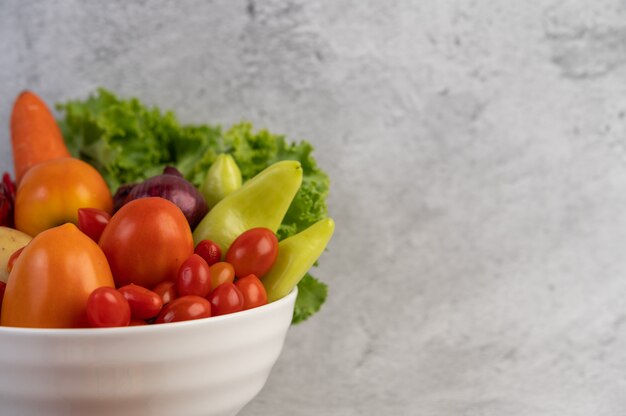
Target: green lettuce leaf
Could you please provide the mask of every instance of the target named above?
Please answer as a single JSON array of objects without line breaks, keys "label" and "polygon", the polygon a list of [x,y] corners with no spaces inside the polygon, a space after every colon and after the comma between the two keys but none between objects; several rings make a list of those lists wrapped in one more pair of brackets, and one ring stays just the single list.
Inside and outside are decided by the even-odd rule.
[{"label": "green lettuce leaf", "polygon": [[314,278],[314,277],[307,273],[298,285],[298,293],[292,322],[295,324],[302,322],[317,312],[325,301],[327,296],[327,285]]},{"label": "green lettuce leaf", "polygon": [[[147,107],[136,98],[121,99],[105,89],[98,89],[97,93],[84,100],[74,100],[56,105],[63,115],[59,121],[66,143],[72,155],[86,161],[99,170],[113,192],[122,184],[138,182],[160,173],[165,165],[172,165],[179,169],[187,179],[195,185],[200,186],[210,166],[220,153],[228,153],[232,155],[239,167],[244,181],[249,179],[274,162],[281,160],[299,160],[303,168],[303,182],[290,207],[277,233],[280,240],[299,232],[327,216],[327,198],[329,190],[329,178],[317,165],[312,155],[313,148],[307,141],[289,142],[283,135],[276,135],[264,130],[255,130],[249,122],[242,122],[224,130],[218,125],[182,125],[171,111],[163,112],[155,107]],[[300,322],[319,310],[327,295],[327,286],[307,274],[300,283],[293,323]]]}]

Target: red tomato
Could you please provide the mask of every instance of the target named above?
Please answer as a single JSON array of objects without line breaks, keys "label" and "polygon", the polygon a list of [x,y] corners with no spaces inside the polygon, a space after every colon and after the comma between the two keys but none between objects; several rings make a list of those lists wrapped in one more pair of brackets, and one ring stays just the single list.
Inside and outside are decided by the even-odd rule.
[{"label": "red tomato", "polygon": [[154,292],[161,297],[163,305],[165,305],[169,303],[178,297],[176,290],[176,283],[172,281],[163,281],[153,288],[153,292]]},{"label": "red tomato", "polygon": [[175,280],[181,264],[192,254],[194,249],[192,233],[188,222],[179,207],[164,198],[156,197],[147,197],[134,200],[126,204],[114,214],[100,239],[99,243],[108,260],[117,287],[133,283],[146,287],[153,287],[165,280]]},{"label": "red tomato", "polygon": [[148,324],[143,320],[139,319],[131,319],[129,325],[130,326],[143,326]]},{"label": "red tomato", "polygon": [[109,213],[103,210],[96,208],[78,208],[78,228],[84,233],[97,243],[101,236],[111,217]]},{"label": "red tomato", "polygon": [[227,282],[234,283],[235,272],[233,267],[230,263],[224,262],[219,262],[210,266],[211,280],[211,287],[215,288],[223,283]]},{"label": "red tomato", "polygon": [[178,272],[176,283],[176,288],[179,296],[194,295],[202,297],[206,297],[211,289],[211,279],[210,268],[203,258],[196,254],[192,254],[189,258],[184,261]]},{"label": "red tomato", "polygon": [[236,287],[241,291],[244,301],[243,309],[245,310],[250,309],[267,304],[267,294],[264,286],[259,279],[254,275],[252,274],[240,279],[235,282]]},{"label": "red tomato", "polygon": [[165,305],[157,317],[155,323],[166,323],[192,320],[210,317],[212,314],[212,308],[211,303],[206,299],[198,296],[188,295],[176,299],[170,303]]},{"label": "red tomato", "polygon": [[214,242],[210,240],[202,240],[196,245],[194,252],[202,257],[206,261],[209,266],[211,266],[221,260],[221,248]]},{"label": "red tomato", "polygon": [[254,274],[260,278],[267,273],[274,263],[278,253],[278,241],[276,236],[270,229],[264,228],[254,228],[246,231],[236,238],[229,248],[225,258],[227,262],[233,265],[237,277],[244,277],[250,274]]},{"label": "red tomato", "polygon": [[128,326],[130,321],[131,315],[130,307],[124,296],[119,292],[113,288],[109,287],[101,287],[94,290],[90,295],[87,301],[86,313],[89,324],[93,327],[113,327]]},{"label": "red tomato", "polygon": [[125,298],[128,302],[131,310],[131,318],[142,320],[151,318],[156,316],[162,308],[163,304],[162,298],[156,293],[138,285],[130,284],[117,289]]},{"label": "red tomato", "polygon": [[243,310],[244,302],[243,296],[239,289],[232,283],[227,282],[222,284],[213,290],[209,296],[209,300],[211,304],[213,316],[217,316],[237,312]]},{"label": "red tomato", "polygon": [[14,264],[17,259],[20,255],[24,249],[26,247],[22,247],[14,252],[9,258],[7,264],[7,269],[8,273],[11,273]]}]

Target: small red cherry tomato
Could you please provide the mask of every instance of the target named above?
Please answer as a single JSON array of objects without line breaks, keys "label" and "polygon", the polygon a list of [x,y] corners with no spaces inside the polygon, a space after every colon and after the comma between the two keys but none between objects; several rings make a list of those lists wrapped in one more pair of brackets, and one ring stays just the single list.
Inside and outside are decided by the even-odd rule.
[{"label": "small red cherry tomato", "polygon": [[15,262],[22,252],[25,247],[22,247],[14,252],[9,258],[7,264],[7,269],[8,273],[10,273],[12,269]]},{"label": "small red cherry tomato", "polygon": [[105,211],[97,208],[78,208],[78,228],[85,234],[97,243],[98,243],[101,235],[111,219],[111,215]]},{"label": "small red cherry tomato", "polygon": [[124,296],[119,292],[113,288],[109,287],[101,287],[94,290],[87,299],[86,313],[89,324],[93,327],[115,327],[128,326],[130,321],[131,315],[130,307]]},{"label": "small red cherry tomato", "polygon": [[221,259],[221,248],[214,242],[210,240],[202,240],[197,244],[195,248],[194,253],[200,255],[207,263],[210,266],[220,261]]},{"label": "small red cherry tomato", "polygon": [[131,317],[134,319],[144,320],[154,317],[159,313],[163,305],[163,300],[158,294],[143,287],[133,284],[129,284],[118,289],[128,302],[131,310]]},{"label": "small red cherry tomato", "polygon": [[172,281],[167,280],[160,283],[154,287],[152,291],[161,297],[163,305],[165,305],[169,303],[178,297],[176,290],[176,283]]},{"label": "small red cherry tomato", "polygon": [[157,324],[192,320],[210,317],[212,314],[212,307],[210,303],[207,299],[198,296],[190,295],[180,297],[165,305],[157,317],[155,322]]},{"label": "small red cherry tomato", "polygon": [[131,319],[129,325],[130,326],[142,326],[147,325],[147,322],[141,319]]},{"label": "small red cherry tomato", "polygon": [[278,241],[276,236],[270,229],[264,228],[254,228],[246,231],[236,238],[229,248],[225,259],[228,263],[232,264],[235,270],[235,275],[240,278],[250,274],[254,274],[260,278],[266,274],[275,262],[278,252]]},{"label": "small red cherry tomato", "polygon": [[223,283],[227,282],[234,283],[235,274],[234,267],[230,263],[224,262],[219,262],[210,266],[211,278],[211,287],[215,288]]},{"label": "small red cherry tomato", "polygon": [[232,283],[227,282],[220,285],[211,292],[209,298],[212,308],[212,312],[213,316],[217,316],[237,312],[243,310],[244,302],[243,296],[239,289]]},{"label": "small red cherry tomato", "polygon": [[196,254],[193,254],[183,262],[178,271],[176,282],[176,288],[179,296],[194,295],[202,297],[206,297],[211,289],[211,279],[210,268],[203,258]]},{"label": "small red cherry tomato", "polygon": [[240,279],[235,282],[236,287],[241,291],[244,301],[243,309],[245,310],[250,309],[267,304],[267,294],[264,286],[259,279],[254,275],[252,274]]}]

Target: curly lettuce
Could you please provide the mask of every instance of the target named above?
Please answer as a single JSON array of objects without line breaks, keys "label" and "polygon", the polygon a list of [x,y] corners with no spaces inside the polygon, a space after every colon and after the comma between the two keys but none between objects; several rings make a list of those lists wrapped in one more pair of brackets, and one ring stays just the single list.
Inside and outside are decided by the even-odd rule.
[{"label": "curly lettuce", "polygon": [[[299,232],[327,216],[327,198],[329,190],[329,177],[318,166],[312,155],[313,147],[306,141],[290,142],[283,136],[270,133],[266,130],[255,130],[248,121],[236,124],[226,130],[217,125],[185,125],[180,123],[173,112],[148,107],[135,98],[121,99],[109,91],[101,88],[93,95],[83,100],[74,100],[56,105],[63,115],[59,122],[68,148],[73,155],[91,164],[101,173],[113,192],[122,184],[138,182],[160,173],[165,165],[174,165],[193,185],[200,186],[209,168],[217,156],[222,153],[230,153],[239,166],[244,181],[249,179],[274,162],[282,160],[299,160],[303,169],[303,181],[277,233],[280,240]],[[301,322],[319,310],[327,295],[327,286],[308,274],[300,282],[293,323]]]}]

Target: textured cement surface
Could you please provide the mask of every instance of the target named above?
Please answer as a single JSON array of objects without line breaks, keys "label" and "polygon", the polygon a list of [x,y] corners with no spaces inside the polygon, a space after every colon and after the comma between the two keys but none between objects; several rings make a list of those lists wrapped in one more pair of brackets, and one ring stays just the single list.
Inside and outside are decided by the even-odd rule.
[{"label": "textured cement surface", "polygon": [[241,415],[357,415],[496,416],[507,415],[620,416],[626,412],[626,1],[547,0],[540,2],[500,0],[307,1],[303,0],[42,2],[0,0],[0,161],[6,170],[10,165],[7,122],[13,97],[23,88],[32,88],[50,102],[85,96],[100,85],[177,111],[182,120],[231,123],[244,118],[294,139],[307,139],[316,145],[316,157],[333,179],[329,210],[337,222],[337,233],[316,274],[330,285],[330,297],[322,312],[309,322],[291,329],[282,355],[262,393]]}]

